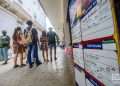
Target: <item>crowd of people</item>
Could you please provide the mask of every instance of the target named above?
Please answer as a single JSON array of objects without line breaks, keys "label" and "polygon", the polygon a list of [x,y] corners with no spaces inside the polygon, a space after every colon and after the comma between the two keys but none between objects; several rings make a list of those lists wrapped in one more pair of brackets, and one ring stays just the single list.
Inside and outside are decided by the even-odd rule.
[{"label": "crowd of people", "polygon": [[[49,28],[49,32],[45,31],[46,30],[42,31],[42,34],[39,39],[39,35],[36,29],[36,28],[33,27],[33,25],[32,21],[30,21],[30,20],[26,22],[27,26],[24,31],[23,31],[21,27],[16,27],[14,31],[13,35],[11,39],[10,38],[7,34],[6,30],[2,31],[2,36],[0,36],[0,56],[4,59],[4,63],[3,63],[4,65],[8,63],[8,50],[10,47],[10,40],[12,40],[12,47],[14,54],[14,68],[21,67],[27,66],[25,65],[28,64],[30,69],[31,68],[32,68],[35,63],[37,67],[38,66],[43,63],[39,60],[38,49],[39,47],[42,52],[42,54],[44,61],[45,62],[49,62],[48,55],[48,50],[50,47],[50,60],[52,63],[53,59],[52,51],[54,48],[54,60],[57,60],[56,53],[56,46],[57,42],[59,45],[59,38],[57,34],[51,29],[53,28]],[[20,63],[18,66],[18,58]],[[26,60],[26,61],[23,60],[27,59]]]}]

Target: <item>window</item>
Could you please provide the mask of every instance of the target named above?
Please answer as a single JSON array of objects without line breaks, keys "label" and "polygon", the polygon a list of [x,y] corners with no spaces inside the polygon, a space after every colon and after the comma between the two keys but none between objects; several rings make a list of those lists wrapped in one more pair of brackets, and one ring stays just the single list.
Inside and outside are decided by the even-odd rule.
[{"label": "window", "polygon": [[23,4],[22,0],[18,0],[19,2],[19,3]]},{"label": "window", "polygon": [[37,19],[37,17],[35,13],[34,14],[34,18]]}]

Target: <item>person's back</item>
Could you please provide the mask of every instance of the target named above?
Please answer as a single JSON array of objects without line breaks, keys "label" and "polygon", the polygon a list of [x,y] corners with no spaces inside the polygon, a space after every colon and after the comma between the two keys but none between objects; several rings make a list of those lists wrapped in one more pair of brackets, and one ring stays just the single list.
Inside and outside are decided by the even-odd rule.
[{"label": "person's back", "polygon": [[[48,62],[48,40],[46,31],[42,31],[42,36],[40,37],[41,47],[43,57],[44,61],[44,62]],[[46,53],[46,59],[45,56],[45,51]]]},{"label": "person's back", "polygon": [[48,32],[47,36],[48,34],[48,44],[56,44],[56,33],[52,31],[51,31],[49,32]]},{"label": "person's back", "polygon": [[48,39],[46,31],[42,31],[42,37],[41,35],[40,40],[41,44],[47,44],[48,43]]},{"label": "person's back", "polygon": [[9,47],[10,41],[10,40],[9,36],[5,35],[6,36],[1,36],[2,40],[2,46],[5,47]]},{"label": "person's back", "polygon": [[50,31],[49,31],[47,35],[48,39],[48,43],[50,50],[50,57],[52,62],[52,48],[54,48],[54,59],[56,60],[57,59],[56,56],[56,40],[58,42],[59,39],[57,35],[53,30],[52,32],[52,28],[49,28]]}]

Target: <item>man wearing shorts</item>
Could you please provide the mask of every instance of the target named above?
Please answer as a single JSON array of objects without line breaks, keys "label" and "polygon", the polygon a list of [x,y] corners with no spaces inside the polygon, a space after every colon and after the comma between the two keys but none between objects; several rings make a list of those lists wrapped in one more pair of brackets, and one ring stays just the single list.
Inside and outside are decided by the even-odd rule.
[{"label": "man wearing shorts", "polygon": [[48,43],[50,50],[50,58],[52,63],[52,49],[54,49],[54,60],[57,60],[56,53],[56,42],[60,41],[59,40],[58,35],[54,32],[52,28],[49,28],[49,32],[47,33],[48,39]]}]

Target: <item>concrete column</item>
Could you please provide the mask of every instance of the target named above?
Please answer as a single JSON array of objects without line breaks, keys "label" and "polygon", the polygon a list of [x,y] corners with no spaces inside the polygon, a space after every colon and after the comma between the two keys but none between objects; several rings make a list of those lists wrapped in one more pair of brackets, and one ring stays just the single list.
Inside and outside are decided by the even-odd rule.
[{"label": "concrete column", "polygon": [[69,27],[66,21],[64,24],[64,39],[66,47],[68,47],[70,43],[70,38]]},{"label": "concrete column", "polygon": [[64,28],[63,33],[64,31],[64,40],[67,48],[69,46],[70,42],[70,33],[68,24],[66,20],[67,18],[67,10],[68,4],[68,0],[64,0],[64,7],[63,5],[64,13],[64,25],[63,23]]}]

